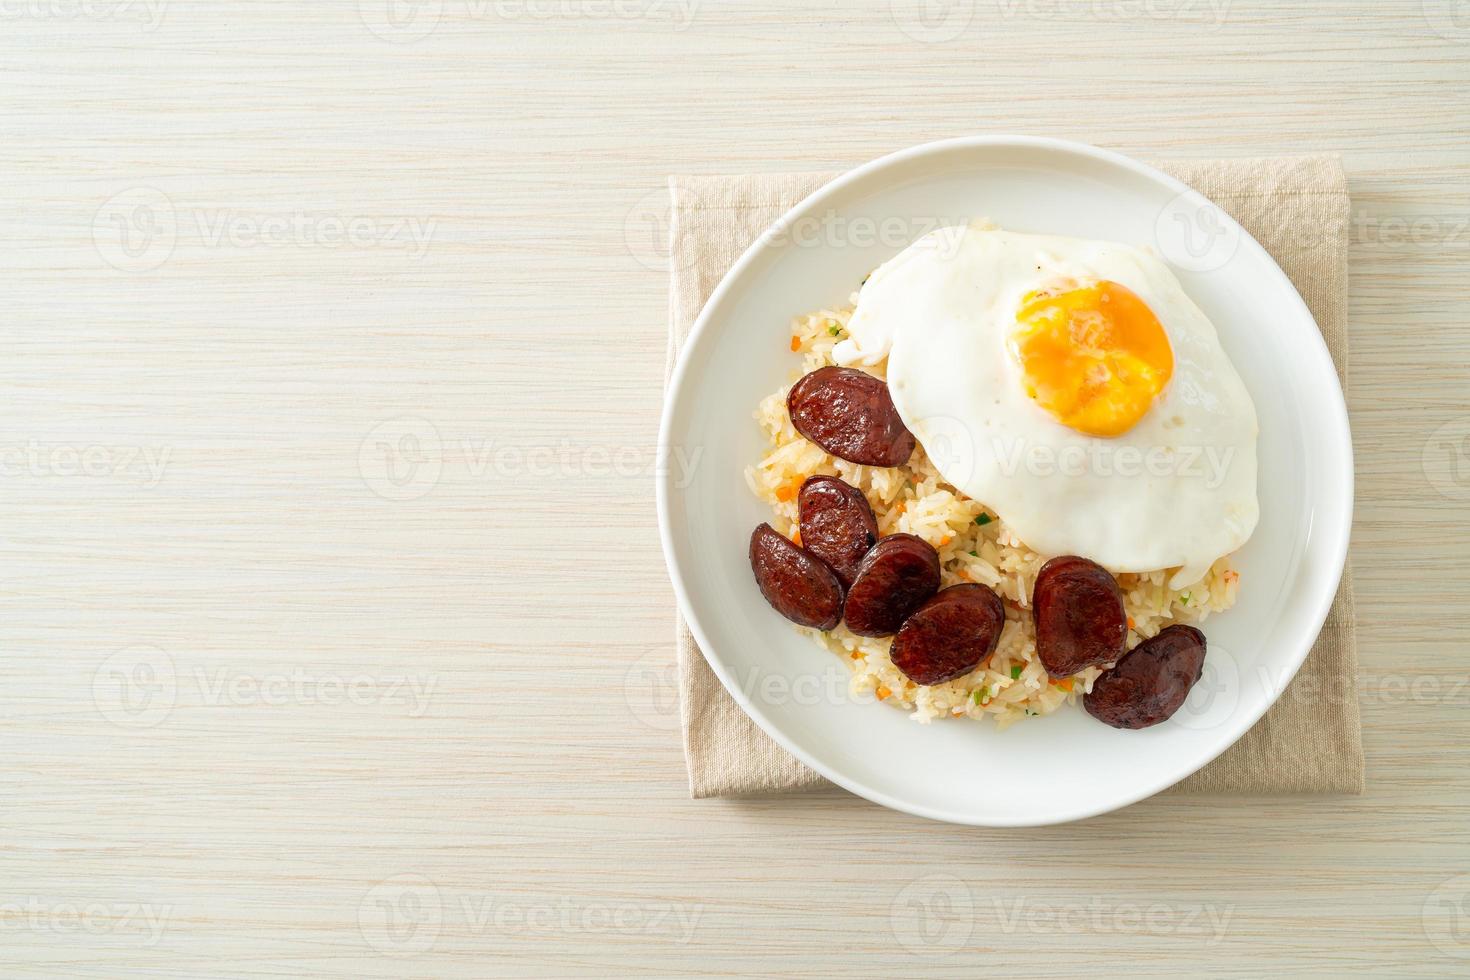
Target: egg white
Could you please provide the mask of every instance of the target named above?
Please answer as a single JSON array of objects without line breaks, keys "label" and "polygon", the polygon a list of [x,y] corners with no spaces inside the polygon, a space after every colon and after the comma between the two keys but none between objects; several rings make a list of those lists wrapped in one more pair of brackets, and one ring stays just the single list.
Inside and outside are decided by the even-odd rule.
[{"label": "egg white", "polygon": [[[1002,231],[978,224],[938,229],[920,239],[873,273],[861,290],[846,340],[834,352],[838,363],[875,365],[887,357],[887,380],[897,410],[943,476],[959,490],[993,509],[1019,539],[1044,556],[1076,553],[1117,573],[1179,568],[1170,585],[1179,589],[1200,579],[1214,561],[1244,545],[1258,522],[1255,406],[1207,317],[1187,296],[1169,267],[1150,252],[1117,243]],[[1134,291],[1152,310],[1167,334],[1175,358],[1172,379],[1137,424],[1115,438],[1092,437],[1061,424],[1027,395],[1019,366],[1007,347],[1023,297],[1037,289],[1098,281],[1115,281]]]}]

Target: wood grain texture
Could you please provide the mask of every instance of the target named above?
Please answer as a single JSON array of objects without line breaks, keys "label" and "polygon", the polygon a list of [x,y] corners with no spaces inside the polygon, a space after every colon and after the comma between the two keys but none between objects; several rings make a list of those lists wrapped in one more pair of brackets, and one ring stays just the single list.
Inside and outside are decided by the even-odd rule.
[{"label": "wood grain texture", "polygon": [[[922,3],[266,2],[73,3],[0,2],[0,514],[0,828],[0,971],[9,976],[302,976],[827,975],[1288,974],[1361,968],[1378,974],[1461,975],[1470,967],[1470,720],[1464,641],[1470,618],[1467,301],[1470,297],[1470,15],[1454,2],[1057,4],[1032,0]],[[1156,799],[1079,825],[1026,831],[969,830],[921,822],[831,790],[782,800],[689,802],[674,715],[670,592],[657,541],[652,493],[667,292],[655,249],[665,174],[843,168],[919,141],[994,130],[1074,137],[1149,158],[1341,151],[1353,190],[1350,401],[1358,460],[1356,563],[1368,793],[1357,799]]]}]

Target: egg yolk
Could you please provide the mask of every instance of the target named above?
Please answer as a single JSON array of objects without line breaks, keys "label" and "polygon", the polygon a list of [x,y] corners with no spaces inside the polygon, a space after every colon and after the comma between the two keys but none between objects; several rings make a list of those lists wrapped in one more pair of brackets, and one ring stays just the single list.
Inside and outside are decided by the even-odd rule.
[{"label": "egg yolk", "polygon": [[1115,282],[1105,281],[1064,290],[1041,290],[1024,296],[1017,317],[1019,328],[1011,337],[1011,349],[1021,368],[1027,394],[1060,423],[1090,436],[1113,437],[1130,430],[1143,416],[1171,378],[1174,360],[1167,336],[1156,316],[1134,292]]}]

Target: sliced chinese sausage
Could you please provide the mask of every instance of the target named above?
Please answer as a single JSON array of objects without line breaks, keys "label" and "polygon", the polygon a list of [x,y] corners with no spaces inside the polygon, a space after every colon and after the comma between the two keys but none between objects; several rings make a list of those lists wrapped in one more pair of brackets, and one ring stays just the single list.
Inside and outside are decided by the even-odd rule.
[{"label": "sliced chinese sausage", "polygon": [[1192,687],[1201,677],[1206,654],[1206,640],[1201,630],[1185,625],[1172,625],[1140,644],[1095,680],[1092,691],[1084,695],[1084,708],[1094,717],[1115,728],[1139,729],[1158,724],[1173,716],[1184,703]]},{"label": "sliced chinese sausage", "polygon": [[749,548],[750,561],[757,584],[770,605],[788,619],[801,625],[826,630],[834,628],[840,621],[843,605],[843,587],[830,567],[776,531],[769,524],[763,523],[753,531]]},{"label": "sliced chinese sausage", "polygon": [[893,642],[890,652],[891,661],[911,680],[920,685],[933,685],[958,678],[974,670],[994,652],[1005,623],[1004,607],[1000,598],[989,588],[974,584],[961,584],[942,590],[927,601],[904,622]]},{"label": "sliced chinese sausage", "polygon": [[877,523],[869,503],[862,492],[839,478],[831,476],[814,476],[807,479],[800,490],[798,501],[800,534],[803,547],[831,567],[846,588],[851,586],[862,559],[878,540]]},{"label": "sliced chinese sausage", "polygon": [[905,619],[938,591],[940,580],[940,562],[936,550],[922,539],[909,534],[899,533],[881,538],[860,564],[847,596],[844,612],[848,628],[855,634],[873,637],[891,635],[899,630]]},{"label": "sliced chinese sausage", "polygon": [[1033,608],[1038,656],[1049,675],[1055,678],[1067,677],[1087,668],[1116,662],[1125,652],[1127,621],[1121,591],[1112,575],[1094,562],[1077,556],[1062,556],[1046,562],[1039,572],[1033,590]]},{"label": "sliced chinese sausage", "polygon": [[827,366],[805,375],[791,389],[787,402],[793,425],[799,433],[831,454],[859,464],[883,467],[899,466],[907,462],[916,445],[915,437],[907,430],[893,403],[887,385],[883,380],[856,369]]}]

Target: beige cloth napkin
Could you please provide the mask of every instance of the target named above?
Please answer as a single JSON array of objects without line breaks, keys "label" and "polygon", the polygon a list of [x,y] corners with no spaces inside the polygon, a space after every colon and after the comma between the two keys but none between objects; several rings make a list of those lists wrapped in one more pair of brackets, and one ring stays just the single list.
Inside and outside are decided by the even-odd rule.
[{"label": "beige cloth napkin", "polygon": [[[1357,668],[1351,578],[1346,572],[1324,627],[1306,663],[1278,703],[1235,745],[1204,769],[1171,788],[1170,792],[1228,794],[1361,793],[1364,780],[1356,681]],[[1349,200],[1343,168],[1333,156],[1171,161],[1154,163],[1225,209],[1273,255],[1305,299],[1326,339],[1345,389],[1347,368],[1346,301]],[[759,233],[834,174],[815,173],[714,177],[672,177],[671,269],[669,370],[705,301],[735,260]],[[684,742],[692,797],[757,795],[828,784],[774,743],[732,700],[700,653],[681,617],[677,618],[677,643]]]}]

